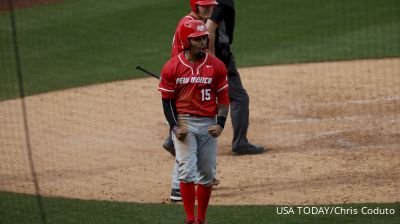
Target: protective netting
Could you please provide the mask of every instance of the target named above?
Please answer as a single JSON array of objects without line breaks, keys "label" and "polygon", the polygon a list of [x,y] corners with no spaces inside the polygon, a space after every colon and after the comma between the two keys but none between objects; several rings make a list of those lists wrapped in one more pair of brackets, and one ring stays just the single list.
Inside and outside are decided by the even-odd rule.
[{"label": "protective netting", "polygon": [[[174,162],[159,147],[167,133],[155,78],[130,80],[144,75],[133,69],[139,63],[157,73],[170,54],[170,45],[177,21],[189,11],[188,2],[174,1],[122,1],[0,0],[0,223],[14,223],[16,214],[7,213],[10,207],[26,206],[21,198],[8,196],[14,192],[35,195],[35,201],[28,206],[38,215],[19,219],[20,223],[47,223],[49,206],[42,200],[42,196],[59,196],[73,198],[144,202],[162,202],[168,197],[170,168]],[[325,167],[313,178],[321,182],[317,175],[342,174],[348,172],[343,167],[353,170],[350,177],[335,181],[327,180],[325,184],[343,190],[343,182],[369,193],[365,195],[355,194],[354,202],[395,202],[400,200],[397,190],[400,186],[399,158],[400,134],[400,8],[398,0],[360,1],[260,1],[249,4],[244,1],[236,1],[237,18],[233,51],[241,68],[242,80],[251,97],[250,138],[263,144],[272,144],[278,160],[281,152],[294,153],[293,157],[307,159],[306,152],[315,151],[314,157],[326,163],[297,164],[300,170],[290,169],[291,164],[282,165],[288,176],[297,177],[317,166]],[[317,197],[310,199],[309,203],[345,203],[351,192]],[[222,157],[230,153],[231,127],[228,123],[225,135],[221,137]],[[239,203],[244,198],[219,196],[216,190],[216,203]],[[285,196],[275,199],[263,197],[263,191],[258,197],[263,204],[269,203],[290,202]],[[243,167],[243,173],[254,162],[273,174],[274,166],[250,160]],[[259,177],[261,183],[279,178],[262,173]],[[231,175],[244,176],[237,170],[227,174],[225,180],[228,184]],[[228,157],[226,162],[221,158],[223,165],[234,166]],[[357,162],[353,164],[348,160],[352,155]],[[365,153],[362,160],[357,160],[360,152]],[[279,191],[275,186],[269,186],[270,191]],[[294,203],[308,203],[301,198]],[[364,179],[356,177],[366,172]],[[296,193],[287,193],[294,198]]]}]

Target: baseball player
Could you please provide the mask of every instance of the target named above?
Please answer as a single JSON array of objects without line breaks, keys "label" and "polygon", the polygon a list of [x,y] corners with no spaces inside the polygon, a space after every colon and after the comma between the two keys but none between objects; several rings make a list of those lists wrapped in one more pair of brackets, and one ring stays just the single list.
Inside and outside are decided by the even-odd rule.
[{"label": "baseball player", "polygon": [[189,20],[200,20],[204,22],[212,15],[214,7],[218,4],[216,0],[190,0],[190,2],[191,12],[180,20],[177,26],[174,36],[172,46],[172,51],[171,53],[172,57],[178,54],[183,51],[183,43],[179,36],[180,28],[182,24]]},{"label": "baseball player", "polygon": [[[182,24],[188,21],[195,20],[200,20],[204,22],[212,15],[214,7],[218,4],[215,0],[190,0],[190,5],[191,9],[190,13],[182,18],[179,22],[174,35],[172,46],[171,56],[173,57],[181,53],[184,49],[184,42],[181,38],[180,35]],[[178,165],[175,163],[174,169],[172,173],[172,188],[170,196],[171,201],[176,202],[182,200],[180,189],[180,183],[178,179]],[[175,157],[175,152],[174,145],[172,140],[171,133],[164,142],[163,147]],[[216,178],[214,184],[218,184],[219,182]]]},{"label": "baseball player", "polygon": [[[161,80],[158,88],[162,95],[162,103],[165,116],[170,126],[176,153],[176,160],[179,166],[178,176],[186,218],[185,224],[204,224],[213,181],[216,171],[216,161],[217,139],[224,127],[229,108],[227,73],[225,66],[220,60],[206,52],[208,40],[208,33],[205,24],[199,20],[188,20],[181,25],[179,36],[183,44],[183,51],[169,60],[163,67],[161,74]],[[196,197],[197,199],[197,220],[194,213]],[[197,190],[194,184],[197,183]]]},{"label": "baseball player", "polygon": [[235,9],[233,0],[217,0],[218,4],[213,12],[212,16],[205,22],[210,33],[210,47],[209,52],[224,62],[228,72],[229,93],[231,110],[231,118],[233,130],[232,150],[234,154],[242,155],[245,154],[257,154],[262,153],[265,151],[264,147],[252,144],[247,140],[247,132],[249,124],[249,97],[242,84],[240,76],[237,70],[235,59],[230,47],[233,42],[233,37],[235,25]]}]

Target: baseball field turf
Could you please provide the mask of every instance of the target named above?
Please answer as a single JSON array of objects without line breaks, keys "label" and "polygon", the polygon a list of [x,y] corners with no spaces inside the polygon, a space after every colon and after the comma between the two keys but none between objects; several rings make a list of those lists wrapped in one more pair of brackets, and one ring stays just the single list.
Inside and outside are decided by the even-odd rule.
[{"label": "baseball field turf", "polygon": [[[264,206],[211,206],[208,212],[208,216],[212,223],[225,224],[265,224],[263,223],[274,224],[313,224],[317,223],[332,224],[346,223],[359,224],[374,224],[378,223],[389,224],[396,224],[400,222],[400,203],[386,204],[377,204],[322,205],[304,206],[289,205],[293,208],[293,213],[284,214],[280,214],[281,206],[266,205]],[[184,214],[182,205],[154,204],[145,204],[117,202],[54,198],[44,198],[43,200],[47,223],[67,224],[71,223],[100,224],[152,223],[163,224],[174,224],[183,222],[182,218]],[[4,224],[14,223],[27,224],[40,223],[40,218],[36,209],[36,200],[34,196],[2,192],[0,195],[2,209],[0,211],[0,217]],[[354,212],[351,214],[324,214],[321,212],[316,214],[317,210],[323,209],[334,208],[332,207]],[[363,214],[377,208],[384,208],[395,212],[395,215],[381,214],[383,215]]]},{"label": "baseball field turf", "polygon": [[[188,1],[152,0],[140,1],[70,0],[15,10],[17,42],[12,38],[11,13],[4,11],[0,12],[0,101],[19,97],[14,42],[18,47],[25,94],[29,95],[94,84],[144,77],[134,69],[136,64],[141,64],[157,73],[170,55],[170,44],[177,21],[188,12],[189,6]],[[240,67],[280,64],[374,58],[400,57],[400,2],[396,0],[305,0],[301,1],[289,0],[254,0],[252,1],[236,1],[237,13],[237,25],[234,45],[233,49]],[[43,197],[43,201],[46,223],[97,223],[153,223],[168,224],[183,222],[184,213],[181,205],[165,204],[151,204],[56,198]],[[211,205],[208,216],[214,223],[224,224],[283,223],[350,223],[381,224],[400,223],[400,203],[382,204],[309,205],[320,208],[338,207],[358,212],[356,214],[299,214],[296,205],[290,205],[296,214],[277,214],[282,207],[274,205],[228,206],[219,206]],[[0,224],[25,223],[41,223],[35,196],[0,191]],[[373,209],[378,207],[394,210],[396,214],[361,214],[364,207]],[[8,168],[0,165],[1,170]]]}]

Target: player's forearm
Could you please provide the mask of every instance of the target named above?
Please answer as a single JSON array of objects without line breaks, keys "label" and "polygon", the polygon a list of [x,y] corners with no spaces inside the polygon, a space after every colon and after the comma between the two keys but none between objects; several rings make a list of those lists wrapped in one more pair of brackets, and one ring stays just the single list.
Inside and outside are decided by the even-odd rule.
[{"label": "player's forearm", "polygon": [[220,116],[227,117],[229,109],[229,104],[218,104],[217,112],[217,116]]},{"label": "player's forearm", "polygon": [[225,124],[229,109],[229,104],[218,104],[217,113],[217,124],[224,128]]},{"label": "player's forearm", "polygon": [[178,124],[177,117],[177,113],[174,100],[172,99],[164,99],[163,97],[162,102],[163,108],[165,117],[167,120],[170,126],[171,131],[175,125],[176,127]]}]

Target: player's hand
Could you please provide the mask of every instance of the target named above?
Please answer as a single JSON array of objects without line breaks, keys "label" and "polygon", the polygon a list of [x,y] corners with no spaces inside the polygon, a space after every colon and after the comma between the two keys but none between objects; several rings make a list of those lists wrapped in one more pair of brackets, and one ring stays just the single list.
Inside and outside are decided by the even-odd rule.
[{"label": "player's hand", "polygon": [[174,133],[178,140],[183,141],[185,138],[188,132],[186,128],[182,127],[175,126],[173,129],[173,133]]},{"label": "player's hand", "polygon": [[222,133],[223,129],[220,125],[216,124],[212,125],[211,124],[208,128],[208,131],[212,137],[217,137]]}]

